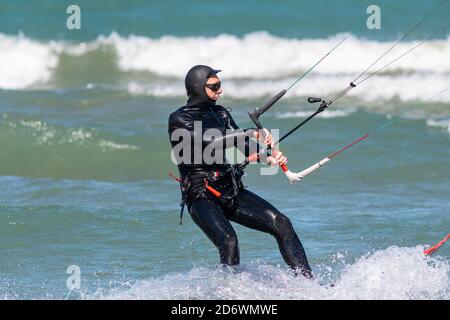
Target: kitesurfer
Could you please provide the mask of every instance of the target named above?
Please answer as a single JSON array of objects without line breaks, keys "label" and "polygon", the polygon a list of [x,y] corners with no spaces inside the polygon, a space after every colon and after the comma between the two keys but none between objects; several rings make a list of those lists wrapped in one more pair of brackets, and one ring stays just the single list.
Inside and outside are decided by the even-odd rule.
[{"label": "kitesurfer", "polygon": [[[186,205],[193,220],[213,243],[218,249],[221,263],[230,266],[237,266],[240,262],[238,239],[230,221],[270,234],[276,238],[281,254],[287,265],[307,278],[312,278],[312,273],[303,247],[289,219],[268,202],[245,188],[241,182],[242,170],[236,166],[227,163],[224,151],[222,162],[218,161],[211,164],[203,160],[196,162],[192,160],[197,156],[195,148],[191,148],[190,161],[186,162],[181,161],[177,163],[180,174],[180,182],[182,190],[182,209]],[[221,70],[216,70],[204,65],[196,65],[189,70],[185,79],[185,83],[188,99],[186,105],[178,109],[170,115],[168,125],[173,149],[178,142],[171,138],[175,130],[180,129],[189,131],[189,143],[194,144],[197,138],[194,126],[195,121],[201,122],[202,133],[209,129],[216,129],[223,133],[222,141],[228,141],[236,139],[237,135],[241,134],[256,138],[268,146],[273,146],[274,142],[270,133],[265,129],[264,135],[253,129],[239,130],[229,111],[216,103],[222,93],[221,82],[217,74]],[[274,152],[274,156],[269,157],[268,161],[274,164],[284,165],[288,159],[280,152]],[[202,151],[212,143],[217,143],[220,139],[209,139],[202,134]],[[244,148],[248,151],[248,141]],[[225,143],[223,149],[230,144]]]}]

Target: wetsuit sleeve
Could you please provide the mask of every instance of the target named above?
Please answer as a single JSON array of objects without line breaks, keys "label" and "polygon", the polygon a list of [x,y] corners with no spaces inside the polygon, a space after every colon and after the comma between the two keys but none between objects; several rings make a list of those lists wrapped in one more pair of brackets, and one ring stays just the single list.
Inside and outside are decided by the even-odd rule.
[{"label": "wetsuit sleeve", "polygon": [[[247,157],[251,154],[255,152],[259,152],[259,144],[251,138],[253,138],[253,134],[254,128],[249,128],[241,130],[246,134],[244,135],[246,136],[245,140],[240,139],[236,139],[234,146]],[[235,122],[229,111],[221,106],[224,117],[224,119],[228,125],[229,128],[235,130],[240,130],[239,126]]]},{"label": "wetsuit sleeve", "polygon": [[[194,121],[191,115],[187,113],[180,110],[177,110],[169,116],[168,126],[168,130],[170,142],[172,146],[172,150],[176,158],[177,164],[185,164],[187,163],[192,164],[195,158],[194,149],[195,134],[194,125]],[[185,150],[190,150],[186,155]]]},{"label": "wetsuit sleeve", "polygon": [[204,146],[208,145],[212,147],[219,146],[233,147],[235,145],[235,141],[243,140],[243,136],[250,134],[252,133],[250,132],[245,133],[243,130],[236,130],[235,131],[233,127],[233,132],[227,132],[222,129],[218,129],[219,131],[213,133],[210,129],[202,127],[202,130],[195,130],[194,122],[192,116],[187,113],[182,112],[178,112],[173,114],[169,117],[169,134],[172,138],[176,135],[171,135],[178,129],[184,129],[183,136],[188,135],[188,139],[192,141],[196,138],[200,139],[196,141],[203,141]]},{"label": "wetsuit sleeve", "polygon": [[214,147],[219,147],[224,146],[222,147],[228,148],[235,147],[239,149],[242,148],[241,153],[245,148],[253,134],[252,130],[243,131],[239,129],[232,132],[228,132],[225,134],[219,136],[219,137],[212,135],[211,136],[206,133],[204,135],[204,139],[208,144],[209,146]]},{"label": "wetsuit sleeve", "polygon": [[184,129],[192,131],[194,130],[194,122],[192,117],[188,113],[182,112],[177,111],[177,112],[172,113],[169,118],[168,129],[169,127],[169,134],[171,134],[177,129]]}]

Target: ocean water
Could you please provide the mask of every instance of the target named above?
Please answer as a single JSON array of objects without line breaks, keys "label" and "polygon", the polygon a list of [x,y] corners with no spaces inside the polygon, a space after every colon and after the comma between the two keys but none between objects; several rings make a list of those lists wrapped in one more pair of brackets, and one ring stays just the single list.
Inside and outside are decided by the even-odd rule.
[{"label": "ocean water", "polygon": [[[285,132],[311,114],[317,107],[306,102],[307,96],[333,97],[441,1],[378,1],[382,9],[382,30],[366,29],[367,8],[373,1],[223,1],[212,4],[208,1],[81,1],[82,30],[68,30],[65,24],[69,2],[52,0],[35,2],[5,1],[0,3],[0,299],[450,299],[450,245],[445,245],[433,256],[427,257],[421,252],[450,233],[450,90],[429,99],[450,85],[450,31],[442,29],[450,22],[450,2],[446,4],[378,63],[379,68],[432,35],[427,42],[354,90],[281,144],[281,149],[288,157],[291,170],[300,171],[391,119],[397,119],[391,125],[336,158],[298,184],[290,185],[281,172],[274,176],[260,176],[260,166],[249,166],[244,181],[248,188],[267,199],[290,218],[301,239],[317,278],[314,282],[292,277],[281,257],[273,237],[234,224],[240,241],[242,263],[236,275],[218,266],[218,252],[186,213],[182,227],[179,223],[179,188],[166,174],[177,169],[171,162],[166,117],[186,101],[183,79],[190,66],[200,63],[222,69],[223,95],[220,103],[233,109],[232,115],[242,128],[252,126],[246,112],[289,85],[350,32],[351,36],[261,119],[265,126]],[[67,290],[68,266],[77,265],[81,272],[80,290]]]}]

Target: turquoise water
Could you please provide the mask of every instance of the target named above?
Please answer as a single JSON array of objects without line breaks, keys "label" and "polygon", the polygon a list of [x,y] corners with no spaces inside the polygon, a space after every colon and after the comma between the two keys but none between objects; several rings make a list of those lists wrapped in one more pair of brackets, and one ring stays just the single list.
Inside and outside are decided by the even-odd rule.
[{"label": "turquoise water", "polygon": [[[131,2],[96,0],[83,0],[75,2],[81,7],[82,17],[82,31],[72,31],[65,29],[66,9],[72,3],[65,1],[44,0],[38,5],[25,4],[20,1],[6,1],[0,4],[0,26],[2,31],[9,34],[16,34],[20,30],[31,37],[39,39],[90,40],[94,39],[100,34],[108,34],[115,31],[123,35],[135,34],[155,38],[163,35],[188,36],[216,36],[222,33],[232,34],[241,36],[256,31],[266,30],[275,35],[293,38],[322,38],[341,32],[354,32],[358,35],[371,38],[394,38],[413,24],[411,18],[417,15],[417,22],[428,11],[439,4],[440,0],[419,1],[381,0],[376,2],[367,0],[342,0],[336,1],[318,0],[313,2],[290,0],[277,1],[263,0],[234,1],[230,0],[215,2],[201,0],[190,2],[179,0],[157,1],[135,0]],[[378,31],[368,32],[365,26],[367,17],[366,10],[370,4],[377,4],[385,8],[382,13],[384,29]],[[443,7],[437,15],[423,29],[416,32],[413,38],[428,36],[430,31],[448,24],[449,7]]]},{"label": "turquoise water", "polygon": [[[185,102],[183,78],[190,65],[205,63],[223,69],[223,105],[229,106],[237,123],[244,128],[251,125],[246,112],[289,85],[349,32],[353,35],[261,119],[267,127],[286,132],[315,110],[305,99],[310,95],[330,98],[394,43],[399,36],[431,10],[439,1],[408,2],[391,0],[382,9],[382,30],[370,31],[365,28],[367,1],[317,1],[313,2],[287,1],[206,2],[80,1],[83,29],[76,31],[65,30],[65,1],[42,1],[36,4],[9,1],[0,3],[0,253],[0,298],[5,299],[120,299],[127,298],[232,299],[449,299],[450,245],[444,245],[434,257],[424,257],[421,250],[443,238],[450,230],[450,92],[427,99],[450,85],[450,36],[444,31],[406,57],[354,90],[281,144],[292,170],[300,171],[391,119],[397,119],[390,126],[347,151],[297,185],[290,185],[282,174],[261,177],[258,165],[248,167],[245,184],[289,216],[305,247],[318,280],[314,282],[291,278],[272,237],[235,225],[240,243],[242,265],[239,274],[231,274],[217,267],[218,253],[186,214],[182,227],[178,223],[179,186],[166,175],[177,168],[171,163],[167,131],[167,115]],[[399,45],[383,62],[389,61],[446,25],[450,16],[449,3]],[[81,271],[81,289],[70,292],[66,285],[68,266],[77,264]]]}]

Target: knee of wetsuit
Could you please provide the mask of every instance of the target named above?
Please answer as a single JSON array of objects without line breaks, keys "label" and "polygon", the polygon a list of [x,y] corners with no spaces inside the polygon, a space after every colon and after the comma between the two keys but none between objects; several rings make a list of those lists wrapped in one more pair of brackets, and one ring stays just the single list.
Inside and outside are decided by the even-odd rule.
[{"label": "knee of wetsuit", "polygon": [[221,240],[220,247],[225,250],[229,252],[234,250],[237,249],[238,245],[238,241],[237,236],[233,235],[227,235],[222,239]]},{"label": "knee of wetsuit", "polygon": [[293,227],[291,222],[289,218],[286,216],[282,214],[278,214],[275,218],[275,226],[279,233],[282,234],[282,235],[293,231]]}]

